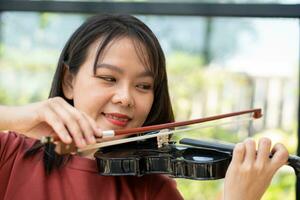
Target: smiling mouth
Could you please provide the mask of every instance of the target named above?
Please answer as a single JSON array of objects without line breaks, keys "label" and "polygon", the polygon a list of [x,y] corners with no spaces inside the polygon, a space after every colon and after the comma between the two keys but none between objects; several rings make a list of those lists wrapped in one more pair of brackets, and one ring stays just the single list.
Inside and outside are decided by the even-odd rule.
[{"label": "smiling mouth", "polygon": [[131,118],[126,115],[121,114],[117,113],[102,113],[107,120],[114,125],[120,126],[121,127],[125,127],[131,119]]}]

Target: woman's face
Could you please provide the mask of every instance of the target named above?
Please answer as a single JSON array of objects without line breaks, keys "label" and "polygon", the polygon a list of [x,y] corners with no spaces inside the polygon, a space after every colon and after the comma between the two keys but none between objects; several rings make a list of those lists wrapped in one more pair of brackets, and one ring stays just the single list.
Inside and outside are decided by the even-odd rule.
[{"label": "woman's face", "polygon": [[131,39],[127,38],[121,38],[109,44],[98,61],[95,75],[93,69],[94,62],[99,41],[95,42],[90,46],[87,58],[74,78],[72,82],[72,95],[75,107],[84,112],[94,119],[99,127],[104,130],[139,127],[144,123],[152,106],[154,95],[153,88],[154,80],[150,72],[137,55],[135,47]]}]

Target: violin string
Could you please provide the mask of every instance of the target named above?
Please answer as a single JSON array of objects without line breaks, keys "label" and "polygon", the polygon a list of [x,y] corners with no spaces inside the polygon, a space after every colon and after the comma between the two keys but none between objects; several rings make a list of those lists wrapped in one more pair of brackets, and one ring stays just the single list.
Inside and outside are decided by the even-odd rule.
[{"label": "violin string", "polygon": [[[197,124],[198,125],[193,125],[190,127],[181,128],[181,129],[167,131],[155,133],[156,134],[138,136],[129,138],[125,138],[117,140],[110,141],[93,144],[77,150],[79,151],[77,152],[82,152],[88,150],[105,147],[114,145],[126,143],[135,141],[147,139],[156,137],[161,136],[169,135],[175,133],[179,133],[183,132],[190,131],[201,128],[208,128],[215,127],[217,125],[212,126],[213,125],[209,125]],[[253,121],[253,118],[249,117],[242,118],[242,120],[240,116],[240,119],[236,120],[232,120],[220,123],[218,123],[217,126],[232,124],[232,123],[237,122]]]},{"label": "violin string", "polygon": [[[200,128],[209,128],[214,127],[217,125],[211,126],[213,125],[207,125],[200,124],[196,125],[192,126],[194,127],[183,128],[175,130],[168,131],[156,133],[156,134],[147,135],[137,136],[138,137],[125,138],[117,140],[109,141],[95,144],[86,146],[85,148],[78,149],[79,153],[80,152],[97,148],[100,148],[114,145],[126,143],[135,141],[147,139],[160,136],[169,135],[175,133],[179,133],[194,130]],[[235,122],[251,121],[254,119],[252,118],[247,117],[247,118],[240,120],[233,120],[216,124],[219,126],[224,125],[231,124]]]},{"label": "violin string", "polygon": [[[190,131],[200,128],[210,128],[214,127],[219,126],[227,125],[239,122],[252,121],[253,121],[253,118],[245,117],[246,118],[242,119],[227,121],[223,122],[214,124],[215,125],[206,125],[198,124],[189,126],[191,127],[183,128],[185,132],[186,131]],[[178,129],[176,130],[175,131],[175,132],[180,130],[182,129]],[[181,130],[180,132],[182,132]]]}]

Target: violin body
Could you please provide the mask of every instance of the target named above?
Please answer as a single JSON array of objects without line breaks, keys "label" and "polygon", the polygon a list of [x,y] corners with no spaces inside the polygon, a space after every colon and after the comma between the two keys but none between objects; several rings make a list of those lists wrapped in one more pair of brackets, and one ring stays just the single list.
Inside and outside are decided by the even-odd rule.
[{"label": "violin body", "polygon": [[140,176],[148,174],[167,174],[174,178],[185,178],[199,180],[212,180],[224,178],[231,159],[231,154],[226,152],[203,148],[185,146],[172,144],[166,144],[159,148],[152,145],[143,144],[142,142],[131,145],[122,146],[116,145],[118,147],[108,151],[104,149],[100,149],[95,155],[99,172],[100,175],[109,176],[123,176],[125,175]]},{"label": "violin body", "polygon": [[[95,153],[99,174],[106,176],[123,176],[125,175],[140,176],[148,174],[166,174],[174,178],[184,178],[198,180],[212,180],[224,178],[227,170],[232,158],[232,154],[234,146],[233,144],[225,144],[185,138],[180,141],[181,145],[175,145],[175,143],[166,144],[161,147],[157,147],[154,140],[150,140],[140,141],[107,147],[101,149]],[[293,155],[289,155],[287,166],[288,164],[294,169],[296,176],[300,177],[300,157]]]}]

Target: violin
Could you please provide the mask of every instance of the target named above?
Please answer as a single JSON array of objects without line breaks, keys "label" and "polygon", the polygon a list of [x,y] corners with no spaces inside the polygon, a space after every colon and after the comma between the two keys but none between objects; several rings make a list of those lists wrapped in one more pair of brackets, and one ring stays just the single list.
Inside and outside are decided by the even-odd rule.
[{"label": "violin", "polygon": [[[146,174],[166,174],[176,178],[183,178],[199,180],[211,180],[224,178],[228,167],[231,161],[234,145],[210,142],[185,138],[180,141],[181,145],[177,145],[173,142],[169,140],[169,135],[174,133],[183,132],[187,129],[174,130],[177,127],[182,127],[193,124],[197,124],[244,114],[253,113],[252,118],[255,119],[262,117],[261,109],[253,109],[203,118],[180,122],[175,122],[150,126],[118,130],[113,130],[103,131],[103,136],[104,140],[100,138],[99,143],[80,149],[77,149],[77,152],[98,148],[100,149],[94,155],[97,163],[99,174],[106,176],[123,176],[125,175],[142,176]],[[296,175],[300,177],[300,158],[290,154],[287,164],[294,168]],[[53,138],[50,141],[49,136],[45,141],[46,145],[51,143],[57,139]],[[49,157],[49,152],[44,154],[44,157]],[[61,148],[68,152],[70,148]],[[138,134],[145,134],[141,136],[134,136]],[[119,140],[120,136],[125,137]]]},{"label": "violin", "polygon": [[[99,174],[106,176],[122,176],[126,175],[141,176],[148,174],[166,174],[174,178],[184,178],[198,180],[214,180],[224,178],[229,165],[231,161],[234,144],[225,144],[214,142],[184,138],[178,143],[186,145],[176,145],[173,143],[166,144],[161,147],[155,146],[147,141],[123,145],[117,145],[111,150],[101,149],[95,153]],[[294,168],[296,175],[300,177],[300,157],[290,155],[287,164]]]}]

